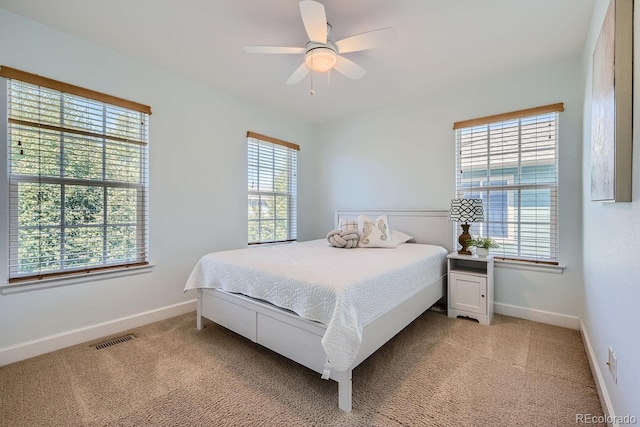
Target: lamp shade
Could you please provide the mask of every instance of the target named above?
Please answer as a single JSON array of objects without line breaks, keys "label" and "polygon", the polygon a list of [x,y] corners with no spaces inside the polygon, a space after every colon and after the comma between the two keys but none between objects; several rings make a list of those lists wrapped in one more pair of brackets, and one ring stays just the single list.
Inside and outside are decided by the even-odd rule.
[{"label": "lamp shade", "polygon": [[457,221],[465,223],[482,222],[484,221],[484,216],[482,199],[452,199],[451,203],[449,219],[452,221]]}]

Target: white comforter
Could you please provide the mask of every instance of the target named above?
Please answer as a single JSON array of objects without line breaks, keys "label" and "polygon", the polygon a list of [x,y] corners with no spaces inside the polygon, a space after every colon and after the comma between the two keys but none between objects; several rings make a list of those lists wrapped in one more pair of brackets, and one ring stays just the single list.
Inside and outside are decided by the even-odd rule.
[{"label": "white comforter", "polygon": [[400,244],[396,249],[373,249],[369,248],[343,249],[332,247],[324,239],[300,243],[255,247],[211,253],[201,258],[192,272],[185,287],[185,291],[198,288],[218,288],[267,301],[277,306],[291,310],[303,318],[320,322],[327,326],[326,332],[322,339],[322,344],[332,368],[338,371],[346,371],[355,360],[362,341],[362,328],[371,320],[410,297],[431,282],[445,273],[445,261],[447,252],[443,247],[420,244]]}]

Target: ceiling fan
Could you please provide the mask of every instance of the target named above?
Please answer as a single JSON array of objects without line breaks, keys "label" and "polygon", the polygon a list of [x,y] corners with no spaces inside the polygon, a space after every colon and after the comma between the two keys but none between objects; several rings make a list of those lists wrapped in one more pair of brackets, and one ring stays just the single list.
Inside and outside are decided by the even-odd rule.
[{"label": "ceiling fan", "polygon": [[341,55],[346,53],[372,49],[395,39],[395,30],[390,27],[370,31],[342,39],[336,42],[331,41],[328,37],[331,27],[327,22],[324,5],[314,0],[300,0],[299,7],[303,23],[309,39],[304,47],[258,46],[247,46],[243,49],[249,53],[286,54],[304,54],[304,62],[294,71],[286,82],[288,84],[296,84],[303,80],[311,71],[322,73],[333,69],[354,80],[362,77],[366,74],[366,70],[357,64]]}]

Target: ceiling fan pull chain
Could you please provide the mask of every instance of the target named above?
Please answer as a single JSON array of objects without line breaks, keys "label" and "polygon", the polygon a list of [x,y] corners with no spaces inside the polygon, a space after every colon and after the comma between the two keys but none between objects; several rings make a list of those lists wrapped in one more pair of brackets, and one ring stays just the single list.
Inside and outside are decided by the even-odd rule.
[{"label": "ceiling fan pull chain", "polygon": [[309,93],[310,95],[314,95],[315,93],[315,91],[313,87],[313,61],[314,59],[312,55],[311,59],[311,63],[310,82],[310,89]]}]

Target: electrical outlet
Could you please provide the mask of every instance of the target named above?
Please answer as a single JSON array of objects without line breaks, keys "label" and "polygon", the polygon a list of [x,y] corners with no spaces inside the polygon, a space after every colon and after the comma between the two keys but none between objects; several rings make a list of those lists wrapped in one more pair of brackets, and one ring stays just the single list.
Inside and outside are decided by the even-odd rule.
[{"label": "electrical outlet", "polygon": [[611,347],[609,347],[608,350],[608,361],[607,363],[609,370],[615,384],[616,383],[617,385],[617,359]]}]

